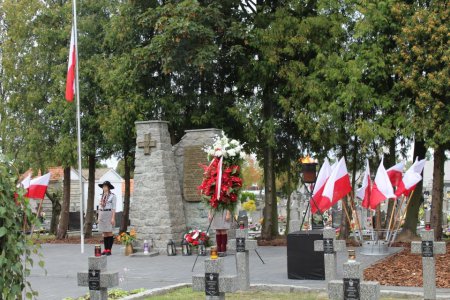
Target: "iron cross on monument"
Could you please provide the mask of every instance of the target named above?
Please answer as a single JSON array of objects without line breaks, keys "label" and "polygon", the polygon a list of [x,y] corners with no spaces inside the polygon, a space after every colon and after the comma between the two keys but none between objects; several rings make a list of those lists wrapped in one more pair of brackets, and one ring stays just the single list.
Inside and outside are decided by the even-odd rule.
[{"label": "iron cross on monument", "polygon": [[144,155],[150,155],[151,148],[157,147],[156,146],[156,142],[155,140],[151,140],[151,134],[147,133],[149,134],[144,134],[144,141],[138,142],[138,147],[144,149]]}]

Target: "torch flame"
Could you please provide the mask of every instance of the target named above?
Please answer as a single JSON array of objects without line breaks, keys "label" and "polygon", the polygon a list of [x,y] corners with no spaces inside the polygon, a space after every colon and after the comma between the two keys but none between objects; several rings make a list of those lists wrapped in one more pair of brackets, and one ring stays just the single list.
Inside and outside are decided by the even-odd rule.
[{"label": "torch flame", "polygon": [[306,157],[302,158],[300,159],[302,160],[300,160],[302,164],[308,164],[315,163],[315,160],[313,159],[308,155]]}]

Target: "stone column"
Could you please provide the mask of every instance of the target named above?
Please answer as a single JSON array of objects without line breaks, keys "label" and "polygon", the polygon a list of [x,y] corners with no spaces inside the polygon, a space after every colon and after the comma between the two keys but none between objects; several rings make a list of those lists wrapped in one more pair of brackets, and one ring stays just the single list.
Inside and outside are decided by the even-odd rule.
[{"label": "stone column", "polygon": [[133,201],[130,208],[130,217],[131,227],[136,228],[139,243],[142,244],[144,239],[154,239],[154,249],[160,252],[165,251],[167,243],[170,239],[177,241],[181,240],[182,235],[186,229],[186,225],[180,188],[178,173],[175,164],[167,122],[159,121],[147,121],[143,122],[136,122],[137,142],[135,157],[134,188]]},{"label": "stone column", "polygon": [[229,240],[229,248],[236,251],[236,267],[238,282],[238,286],[239,290],[248,290],[250,287],[250,281],[249,258],[249,250],[257,250],[257,240],[248,240],[248,229],[236,229],[236,239]]}]

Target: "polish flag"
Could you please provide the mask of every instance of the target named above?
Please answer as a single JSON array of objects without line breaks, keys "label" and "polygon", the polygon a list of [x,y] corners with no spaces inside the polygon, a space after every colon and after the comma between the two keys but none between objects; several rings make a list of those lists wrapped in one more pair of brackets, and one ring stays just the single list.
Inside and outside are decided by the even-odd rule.
[{"label": "polish flag", "polygon": [[349,176],[347,170],[345,160],[346,159],[342,158],[332,172],[328,180],[325,185],[321,200],[319,206],[320,211],[322,212],[328,209],[345,196],[350,193],[352,189]]},{"label": "polish flag", "polygon": [[75,68],[76,66],[75,37],[74,27],[72,27],[71,36],[70,46],[69,57],[67,75],[66,82],[66,86],[65,97],[68,102],[72,102],[74,97],[75,85]]},{"label": "polish flag", "polygon": [[403,161],[399,163],[388,169],[387,172],[389,178],[393,186],[394,187],[398,187],[398,186],[400,183],[403,175],[404,163]]},{"label": "polish flag", "polygon": [[44,175],[36,178],[30,181],[30,186],[29,184],[28,192],[25,196],[29,198],[36,199],[44,199],[45,195],[50,179],[51,173],[48,173]]},{"label": "polish flag", "polygon": [[314,187],[312,199],[310,201],[311,211],[314,215],[316,213],[318,209],[316,208],[318,207],[321,200],[323,191],[326,183],[331,174],[331,167],[327,158],[325,158],[325,160],[320,170],[315,184]]},{"label": "polish flag", "polygon": [[419,161],[416,157],[416,160],[412,166],[406,171],[395,193],[397,196],[406,195],[404,196],[409,196],[411,192],[415,189],[416,185],[422,180],[422,178],[421,174],[423,170],[425,162],[425,159]]},{"label": "polish flag", "polygon": [[392,198],[396,198],[393,189],[390,179],[383,165],[383,159],[378,168],[377,172],[372,189],[370,201],[370,208],[375,209],[382,202],[387,199]]},{"label": "polish flag", "polygon": [[361,205],[365,208],[368,208],[370,204],[370,200],[371,194],[372,184],[370,174],[369,160],[366,160],[366,167],[365,171],[361,188],[358,189],[356,193],[356,197],[361,198],[359,199],[363,200]]}]

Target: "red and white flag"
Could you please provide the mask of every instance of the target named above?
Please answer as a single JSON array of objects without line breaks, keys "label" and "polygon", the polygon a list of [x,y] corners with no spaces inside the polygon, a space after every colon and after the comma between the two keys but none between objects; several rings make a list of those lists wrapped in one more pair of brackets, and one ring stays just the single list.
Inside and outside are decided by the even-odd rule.
[{"label": "red and white flag", "polygon": [[325,158],[325,160],[320,170],[314,187],[312,199],[310,201],[311,211],[313,214],[317,212],[319,204],[321,200],[323,191],[326,183],[331,174],[331,167],[327,158]]},{"label": "red and white flag", "polygon": [[370,174],[369,160],[366,160],[366,167],[365,171],[361,188],[358,189],[356,193],[356,197],[361,198],[362,202],[361,206],[365,208],[369,208],[370,202],[371,193],[372,185]]},{"label": "red and white flag", "polygon": [[415,189],[416,185],[422,180],[422,178],[421,174],[423,170],[425,162],[425,159],[419,161],[416,157],[416,161],[414,163],[405,173],[395,193],[398,197],[402,195],[409,196],[411,192]]},{"label": "red and white flag", "polygon": [[387,199],[392,198],[396,198],[390,179],[383,165],[383,159],[378,168],[377,172],[372,189],[370,201],[370,208],[375,209],[382,202]]},{"label": "red and white flag", "polygon": [[387,174],[388,174],[390,180],[393,187],[398,187],[399,183],[400,184],[403,174],[404,164],[403,160],[402,162],[398,163],[392,167],[387,170]]},{"label": "red and white flag", "polygon": [[319,206],[320,211],[322,212],[328,209],[345,196],[350,193],[352,189],[349,176],[347,170],[345,160],[346,159],[342,158],[332,172],[329,178],[326,183]]},{"label": "red and white flag", "polygon": [[75,70],[76,66],[75,35],[75,31],[74,27],[72,27],[71,34],[70,47],[68,65],[67,75],[66,82],[66,86],[65,97],[68,102],[72,102],[74,97],[75,91]]},{"label": "red and white flag", "polygon": [[48,173],[44,175],[36,178],[30,181],[30,186],[29,184],[28,192],[25,196],[29,198],[36,199],[44,199],[45,195],[50,179],[51,173]]}]

